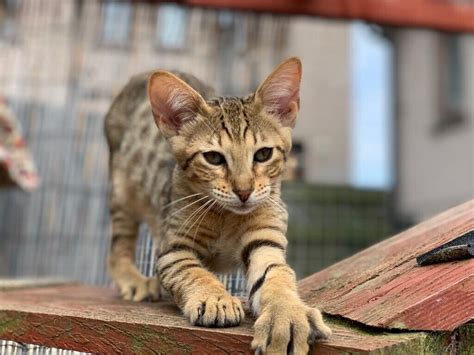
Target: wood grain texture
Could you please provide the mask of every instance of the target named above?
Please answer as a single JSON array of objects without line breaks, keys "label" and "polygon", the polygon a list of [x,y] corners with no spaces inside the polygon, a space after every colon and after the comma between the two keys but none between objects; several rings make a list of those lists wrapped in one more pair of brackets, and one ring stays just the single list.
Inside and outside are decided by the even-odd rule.
[{"label": "wood grain texture", "polygon": [[341,316],[372,326],[387,328],[452,331],[474,318],[474,259],[439,264],[421,267],[416,264],[415,257],[460,236],[474,228],[474,200],[454,208],[398,235],[380,243],[299,282],[301,293],[309,304],[316,305],[329,314]]},{"label": "wood grain texture", "polygon": [[115,353],[119,352],[138,353],[151,353],[182,354],[194,352],[220,353],[224,349],[237,353],[250,346],[251,337],[246,327],[224,329],[217,331],[205,328],[191,327],[175,306],[169,302],[151,303],[136,303],[121,301],[113,290],[74,285],[45,288],[39,288],[0,292],[0,338],[61,348],[100,353]]},{"label": "wood grain texture", "polygon": [[[186,354],[251,354],[250,346],[253,320],[249,318],[239,327],[223,329],[213,329],[190,326],[188,322],[174,305],[168,302],[150,303],[132,303],[119,300],[115,292],[109,289],[98,288],[76,285],[25,289],[0,292],[0,339],[11,340],[48,346],[97,353]],[[392,349],[417,349],[422,347],[428,335],[424,333],[391,334],[382,332],[375,334],[366,332],[329,320],[335,334],[329,341],[317,344],[313,352],[319,354],[351,352],[369,353]]]},{"label": "wood grain texture", "polygon": [[[472,327],[465,324],[474,316],[474,259],[419,267],[416,263],[416,256],[454,239],[474,228],[474,201],[470,201],[394,237],[376,245],[300,282],[300,293],[308,303],[318,306],[327,313],[345,318],[327,319],[334,333],[330,340],[316,344],[313,354],[353,353],[381,353],[387,351],[401,353],[439,353],[443,348],[472,349]],[[221,329],[192,327],[171,302],[132,303],[119,300],[115,292],[109,289],[72,285],[59,286],[6,290],[0,291],[0,339],[10,340],[87,352],[104,353],[185,354],[189,353],[220,354],[250,354],[253,320],[249,317],[240,327]],[[405,333],[385,331],[379,328],[394,328],[438,331],[433,333],[419,331]],[[358,321],[353,325],[347,319]],[[367,329],[366,325],[380,327]]]}]

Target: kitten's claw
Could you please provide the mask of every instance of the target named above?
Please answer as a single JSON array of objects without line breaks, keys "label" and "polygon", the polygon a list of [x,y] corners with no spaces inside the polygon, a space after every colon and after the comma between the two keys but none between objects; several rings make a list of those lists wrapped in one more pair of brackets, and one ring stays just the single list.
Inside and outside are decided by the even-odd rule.
[{"label": "kitten's claw", "polygon": [[122,299],[129,301],[140,302],[148,300],[154,301],[158,301],[160,297],[160,291],[159,282],[157,278],[138,277],[133,279],[121,280],[117,282],[119,287]]},{"label": "kitten's claw", "polygon": [[251,348],[255,349],[255,354],[285,354],[306,355],[310,347],[316,340],[328,338],[331,334],[331,330],[325,325],[320,312],[317,309],[309,307],[298,301],[283,304],[273,305],[264,310],[255,323],[254,327],[255,333]]},{"label": "kitten's claw", "polygon": [[184,312],[189,318],[193,325],[209,327],[230,327],[239,325],[244,317],[244,312],[240,300],[236,297],[226,294],[218,296],[212,295],[205,297],[197,297],[187,302],[184,308]]}]

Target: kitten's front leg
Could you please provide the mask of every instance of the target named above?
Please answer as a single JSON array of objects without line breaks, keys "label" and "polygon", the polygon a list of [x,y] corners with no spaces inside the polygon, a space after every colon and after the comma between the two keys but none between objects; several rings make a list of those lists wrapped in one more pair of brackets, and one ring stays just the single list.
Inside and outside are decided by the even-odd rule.
[{"label": "kitten's front leg", "polygon": [[297,293],[295,273],[287,264],[285,260],[286,238],[281,232],[268,228],[249,233],[242,238],[241,254],[242,260],[246,268],[249,290],[249,303],[253,311],[258,317],[254,325],[255,333],[252,346],[257,353],[278,354],[307,354],[310,345],[314,343],[316,339],[325,339],[331,334],[331,330],[324,324],[320,311],[304,304]]},{"label": "kitten's front leg", "polygon": [[239,299],[230,295],[220,281],[202,265],[196,250],[185,244],[172,244],[158,256],[157,270],[163,286],[172,296],[193,325],[212,327],[226,327],[239,325],[244,318],[244,312]]}]

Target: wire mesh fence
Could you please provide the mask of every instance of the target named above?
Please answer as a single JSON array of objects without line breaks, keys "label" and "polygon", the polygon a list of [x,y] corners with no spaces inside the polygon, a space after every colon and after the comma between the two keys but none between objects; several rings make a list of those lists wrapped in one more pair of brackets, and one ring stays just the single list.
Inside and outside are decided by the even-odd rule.
[{"label": "wire mesh fence", "polygon": [[71,355],[88,354],[75,351],[53,348],[47,348],[37,345],[20,343],[8,341],[0,341],[0,354],[5,355],[37,355],[41,354],[44,355]]},{"label": "wire mesh fence", "polygon": [[[219,92],[244,93],[255,87],[254,77],[261,78],[285,53],[285,35],[292,20],[286,17],[183,8],[177,6],[105,2],[43,1],[25,1],[11,2],[9,15],[2,25],[0,82],[3,91],[20,121],[39,167],[42,183],[41,189],[30,196],[16,191],[2,191],[0,204],[2,236],[2,274],[13,276],[34,276],[51,275],[69,277],[89,283],[102,284],[107,282],[105,267],[109,231],[106,199],[107,191],[107,154],[102,127],[103,116],[113,96],[133,73],[159,67],[172,67],[216,80]],[[290,245],[289,258],[301,278],[387,235],[390,228],[387,193],[346,188],[288,183],[284,191],[291,215],[289,233]],[[145,272],[151,273],[150,241],[145,239],[137,254]],[[241,51],[252,64],[242,68],[222,68],[223,63],[238,65]],[[181,30],[176,33],[170,31],[167,25],[170,21]],[[250,73],[251,76],[236,76],[231,73]]]},{"label": "wire mesh fence", "polygon": [[348,256],[378,241],[385,236],[390,234],[392,230],[390,210],[391,202],[390,194],[382,191],[358,189],[339,186],[318,186],[301,183],[285,183],[283,189],[283,198],[288,207],[290,218],[288,233],[289,246],[288,251],[288,259],[299,277],[307,276]]},{"label": "wire mesh fence", "polygon": [[[7,1],[7,15],[0,24],[0,89],[18,118],[37,164],[42,181],[40,189],[31,194],[7,190],[0,192],[0,275],[8,277],[29,277],[56,276],[99,285],[109,284],[105,266],[109,239],[109,227],[107,200],[107,177],[108,155],[102,128],[104,115],[112,99],[132,74],[159,68],[179,69],[205,79],[216,86],[217,92],[228,94],[244,94],[250,92],[267,73],[288,53],[288,30],[297,19],[263,14],[243,13],[134,2],[44,0]],[[283,190],[290,214],[288,258],[300,278],[304,277],[385,237],[391,231],[390,195],[383,191],[359,190],[342,186],[287,182]],[[137,254],[137,262],[144,274],[153,275],[153,247],[146,228],[142,228]],[[245,293],[245,281],[240,273],[221,276],[228,288],[239,294]],[[0,354],[33,353],[23,346],[3,343]]]}]

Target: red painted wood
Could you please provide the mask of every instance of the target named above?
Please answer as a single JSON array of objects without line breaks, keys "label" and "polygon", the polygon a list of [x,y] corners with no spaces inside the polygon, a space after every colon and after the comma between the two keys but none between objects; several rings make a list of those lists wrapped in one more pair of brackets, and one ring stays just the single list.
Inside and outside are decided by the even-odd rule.
[{"label": "red painted wood", "polygon": [[313,0],[262,0],[258,1],[250,0],[182,0],[176,2],[189,5],[267,12],[279,13],[293,15],[300,14],[342,19],[359,19],[384,25],[410,27],[425,27],[448,31],[465,32],[474,32],[474,4],[468,2],[441,0]]},{"label": "red painted wood", "polygon": [[301,281],[299,285],[301,294],[311,305],[319,305],[326,313],[342,316],[371,326],[406,329],[451,331],[474,318],[474,259],[445,263],[422,267],[416,264],[415,257],[474,229],[474,199],[462,205],[458,206],[394,237],[380,243]]},{"label": "red painted wood", "polygon": [[409,308],[402,313],[398,317],[408,328],[417,329],[423,328],[427,316],[432,320],[433,324],[438,324],[437,328],[450,329],[474,319],[474,309],[472,300],[474,299],[474,277],[471,271],[471,276],[460,282],[455,283],[450,287],[433,295],[422,302]]},{"label": "red painted wood", "polygon": [[250,321],[245,322],[243,327],[223,329],[210,329],[190,326],[174,305],[168,302],[153,303],[136,303],[120,301],[112,290],[77,285],[56,287],[27,289],[0,292],[0,338],[67,349],[98,353],[134,353],[149,354],[158,352],[164,354],[209,353],[223,354],[225,349],[232,353],[250,353]]},{"label": "red painted wood", "polygon": [[[76,285],[59,286],[5,291],[0,291],[0,339],[10,340],[66,349],[98,353],[183,354],[250,354],[253,320],[249,318],[239,327],[223,329],[200,328],[191,326],[174,305],[168,302],[148,303],[133,303],[119,300],[113,290]],[[359,352],[386,351],[392,347],[418,345],[423,334],[370,334],[337,324],[332,324],[334,336],[324,343],[318,343],[312,353],[319,354],[331,354],[345,352]]]},{"label": "red painted wood", "polygon": [[[422,267],[416,266],[415,257],[474,229],[474,200],[450,210],[432,219],[299,282],[301,296],[310,304],[319,306],[326,313],[343,316],[367,325],[390,328],[451,331],[474,317],[474,259]],[[224,329],[192,327],[175,306],[168,302],[141,304],[120,301],[112,290],[76,285],[0,291],[0,339],[10,340],[81,351],[105,353],[164,353],[171,354],[204,353],[222,354],[227,353],[249,354],[253,320],[248,318],[240,327]],[[395,349],[401,353],[417,353],[426,349],[428,335],[420,332],[400,334],[365,332],[352,325],[330,322],[334,335],[329,341],[317,344],[313,352],[320,354],[347,352],[386,352]]]}]

